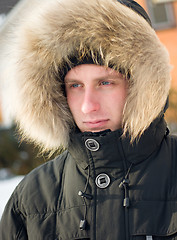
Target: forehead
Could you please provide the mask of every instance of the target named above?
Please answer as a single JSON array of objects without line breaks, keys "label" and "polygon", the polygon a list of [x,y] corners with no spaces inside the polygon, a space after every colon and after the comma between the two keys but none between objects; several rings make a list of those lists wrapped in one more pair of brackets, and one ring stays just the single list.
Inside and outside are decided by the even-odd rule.
[{"label": "forehead", "polygon": [[111,68],[94,64],[81,64],[83,65],[79,65],[73,68],[69,71],[68,72],[65,77],[65,81],[67,79],[76,79],[83,78],[87,76],[89,76],[91,78],[97,78],[109,76],[115,76],[120,77],[121,75],[120,73]]}]

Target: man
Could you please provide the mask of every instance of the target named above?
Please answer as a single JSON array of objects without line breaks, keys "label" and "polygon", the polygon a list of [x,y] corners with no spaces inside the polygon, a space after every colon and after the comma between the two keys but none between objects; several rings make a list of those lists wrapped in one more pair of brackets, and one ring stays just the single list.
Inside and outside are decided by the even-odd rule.
[{"label": "man", "polygon": [[177,239],[177,191],[176,176],[177,169],[176,158],[177,154],[176,149],[177,141],[175,137],[170,136],[164,118],[170,84],[170,68],[168,53],[160,42],[150,24],[149,18],[144,10],[134,1],[122,0],[76,0],[53,0],[39,6],[14,28],[14,35],[10,45],[14,52],[9,56],[7,65],[10,73],[8,79],[11,83],[13,93],[12,98],[17,119],[24,137],[35,142],[44,150],[54,151],[63,147],[68,149],[55,159],[37,168],[27,175],[17,187],[10,199],[3,214],[0,227],[0,236],[1,240],[24,239],[56,239],[69,240],[73,239],[112,240]]}]

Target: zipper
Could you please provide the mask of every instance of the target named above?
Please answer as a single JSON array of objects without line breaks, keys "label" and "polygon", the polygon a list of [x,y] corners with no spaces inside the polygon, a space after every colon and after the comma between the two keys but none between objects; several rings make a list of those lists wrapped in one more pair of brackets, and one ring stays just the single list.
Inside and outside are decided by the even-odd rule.
[{"label": "zipper", "polygon": [[[97,193],[97,189],[95,184],[93,182],[92,189],[92,194],[93,198],[92,199],[93,203],[91,207],[92,209],[90,228],[90,240],[96,240],[96,205]],[[94,162],[91,154],[90,151],[87,150],[89,162],[90,170],[90,177],[91,175],[92,179],[95,179],[96,175],[95,170]]]},{"label": "zipper", "polygon": [[129,192],[129,182],[130,184],[129,178],[129,174],[131,169],[133,165],[133,163],[132,162],[128,168],[128,162],[127,164],[126,160],[122,145],[122,143],[120,140],[120,146],[118,143],[119,151],[123,160],[123,164],[125,176],[119,185],[119,189],[120,188],[124,190],[124,197],[123,202],[125,221],[125,240],[130,240],[129,223],[129,209],[130,205]]},{"label": "zipper", "polygon": [[129,174],[131,169],[133,165],[133,164],[132,162],[129,168],[128,167],[127,173],[126,173],[124,178],[119,185],[119,189],[120,188],[124,190],[124,195],[123,206],[125,209],[125,232],[126,230],[125,234],[126,238],[124,239],[129,240],[129,213],[128,209],[130,205],[129,192],[129,182],[130,184],[129,178]]}]

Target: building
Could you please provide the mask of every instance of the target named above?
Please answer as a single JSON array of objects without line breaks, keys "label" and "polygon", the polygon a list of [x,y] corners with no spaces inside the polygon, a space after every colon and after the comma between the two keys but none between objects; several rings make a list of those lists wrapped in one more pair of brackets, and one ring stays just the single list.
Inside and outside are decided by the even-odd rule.
[{"label": "building", "polygon": [[[152,23],[153,26],[160,40],[167,48],[169,52],[172,66],[173,66],[172,73],[172,80],[170,96],[170,104],[169,109],[168,109],[166,114],[166,118],[169,124],[176,125],[177,123],[177,0],[137,0],[138,3],[144,7],[147,11],[151,19]],[[176,127],[175,131],[177,131],[177,125]]]},{"label": "building", "polygon": [[154,28],[155,28],[157,34],[161,41],[167,48],[170,54],[171,62],[171,63],[174,67],[172,71],[172,87],[175,87],[177,90],[177,36],[177,1],[163,0],[140,0],[136,1],[143,5],[149,14]]},{"label": "building", "polygon": [[19,0],[1,0],[0,3],[0,27],[1,27],[5,20],[8,13],[12,10]]},{"label": "building", "polygon": [[1,0],[0,3],[0,14],[7,14],[15,5],[19,0]]}]

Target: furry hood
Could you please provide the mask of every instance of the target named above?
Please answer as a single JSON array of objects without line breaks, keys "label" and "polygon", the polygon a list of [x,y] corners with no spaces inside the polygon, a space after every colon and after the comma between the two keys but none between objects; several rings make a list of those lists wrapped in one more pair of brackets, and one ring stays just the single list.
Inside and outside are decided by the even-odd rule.
[{"label": "furry hood", "polygon": [[115,0],[51,0],[40,4],[32,11],[25,15],[18,24],[14,25],[9,37],[6,55],[3,59],[3,63],[7,70],[5,79],[8,83],[9,90],[11,89],[10,96],[12,109],[14,110],[15,116],[24,137],[34,142],[46,150],[52,150],[57,149],[61,145],[65,147],[68,145],[69,137],[70,132],[74,124],[72,116],[69,110],[63,88],[62,69],[72,56],[79,52],[82,56],[90,55],[96,63],[97,57],[101,56],[104,65],[109,66],[110,64],[116,69],[124,69],[125,73],[130,73],[129,86],[129,91],[123,114],[123,127],[124,133],[128,132],[133,140],[140,136],[149,126],[154,119],[162,112],[167,99],[170,85],[170,66],[168,53],[157,37],[155,32],[143,17],[139,15],[128,7]]}]

